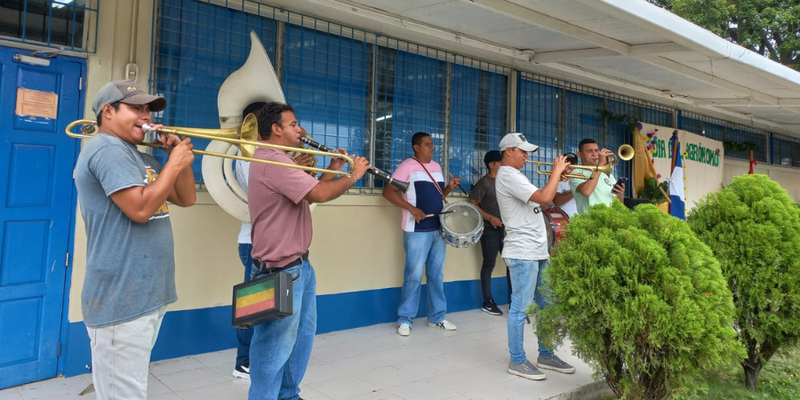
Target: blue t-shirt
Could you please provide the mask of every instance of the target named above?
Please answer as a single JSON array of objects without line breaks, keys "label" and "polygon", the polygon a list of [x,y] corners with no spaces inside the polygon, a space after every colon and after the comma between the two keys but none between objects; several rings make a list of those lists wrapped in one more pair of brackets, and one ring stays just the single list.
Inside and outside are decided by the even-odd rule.
[{"label": "blue t-shirt", "polygon": [[81,152],[76,165],[75,178],[82,216],[85,222],[87,239],[87,268],[82,294],[82,309],[85,326],[96,328],[127,322],[155,311],[162,306],[176,301],[174,251],[172,231],[166,202],[146,223],[141,224],[130,220],[109,196],[117,191],[136,186],[146,186],[156,179],[163,167],[151,156],[139,152],[135,146],[109,135],[99,134],[85,145]]}]

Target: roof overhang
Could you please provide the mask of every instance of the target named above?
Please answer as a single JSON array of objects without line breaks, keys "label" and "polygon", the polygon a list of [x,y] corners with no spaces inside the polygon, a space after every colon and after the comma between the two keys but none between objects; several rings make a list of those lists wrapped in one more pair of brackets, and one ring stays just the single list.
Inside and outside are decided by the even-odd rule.
[{"label": "roof overhang", "polygon": [[643,0],[363,0],[269,0],[269,4],[312,15],[376,33],[494,62],[527,71],[586,85],[795,137],[800,137],[800,73],[725,40],[702,28]]}]

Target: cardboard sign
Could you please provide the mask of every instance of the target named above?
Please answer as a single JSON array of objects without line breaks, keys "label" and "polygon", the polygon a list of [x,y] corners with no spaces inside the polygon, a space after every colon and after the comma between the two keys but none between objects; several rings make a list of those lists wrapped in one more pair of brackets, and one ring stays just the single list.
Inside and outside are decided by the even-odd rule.
[{"label": "cardboard sign", "polygon": [[32,90],[18,87],[16,103],[15,114],[19,116],[27,116],[40,117],[52,119],[57,119],[58,94],[54,93]]}]

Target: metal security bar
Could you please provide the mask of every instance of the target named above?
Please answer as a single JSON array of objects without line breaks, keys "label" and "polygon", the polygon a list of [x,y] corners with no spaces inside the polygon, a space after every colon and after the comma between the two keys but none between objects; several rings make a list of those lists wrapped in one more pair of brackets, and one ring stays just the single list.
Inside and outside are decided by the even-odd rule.
[{"label": "metal security bar", "polygon": [[[566,152],[577,152],[580,141],[585,138],[595,139],[601,147],[616,152],[620,145],[632,143],[630,127],[622,123],[602,120],[600,110],[606,110],[625,115],[650,123],[666,126],[670,125],[671,109],[660,105],[585,86],[523,72],[520,76],[518,84],[517,125],[519,130],[527,135],[528,140],[541,147],[532,158],[551,163],[554,158]],[[535,173],[533,166],[528,166],[522,171],[539,187],[546,184],[548,177]],[[631,163],[624,162],[614,168],[615,175],[631,177]]]},{"label": "metal security bar", "polygon": [[790,167],[800,167],[800,139],[777,134],[772,134],[770,147],[772,164]]},{"label": "metal security bar", "polygon": [[97,21],[98,9],[100,0],[5,0],[0,2],[0,34],[0,38],[11,41],[39,45],[56,49],[87,53],[95,53],[96,48],[97,22],[93,23],[94,29],[91,33],[87,23],[91,19]]},{"label": "metal security bar", "polygon": [[[719,119],[690,112],[680,111],[679,128],[716,140],[735,144],[750,143],[756,146],[753,152],[755,160],[762,162],[768,162],[768,138],[770,133],[765,131],[749,127],[739,125]],[[749,152],[745,151],[737,151],[725,150],[725,158],[749,160]]]}]

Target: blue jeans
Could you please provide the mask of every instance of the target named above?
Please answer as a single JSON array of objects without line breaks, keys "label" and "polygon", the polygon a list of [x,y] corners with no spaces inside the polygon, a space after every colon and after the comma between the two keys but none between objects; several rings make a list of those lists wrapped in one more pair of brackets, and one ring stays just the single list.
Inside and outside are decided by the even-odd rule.
[{"label": "blue jeans", "polygon": [[307,368],[311,353],[317,324],[316,281],[314,270],[309,261],[305,261],[303,264],[283,270],[293,276],[293,314],[288,317],[260,324],[255,326],[250,351],[251,366],[250,371],[251,384],[249,394],[249,400],[299,400],[299,387]]},{"label": "blue jeans", "polygon": [[[507,323],[508,335],[508,345],[510,353],[511,362],[515,364],[521,364],[527,359],[523,344],[526,314],[527,307],[535,301],[542,310],[548,304],[543,290],[542,275],[550,260],[529,260],[505,259],[510,272],[513,290]],[[539,335],[538,340],[540,357],[549,358],[553,356],[553,351],[544,346]],[[539,320],[537,317],[537,325]]]},{"label": "blue jeans", "polygon": [[444,292],[443,271],[446,245],[438,230],[429,232],[404,232],[404,248],[406,252],[406,259],[401,301],[398,311],[398,324],[406,323],[413,326],[412,319],[416,317],[418,311],[421,286],[421,281],[423,269],[426,271],[428,300],[427,305],[429,322],[434,323],[442,322],[445,318],[446,308],[446,300]]},{"label": "blue jeans", "polygon": [[[236,329],[236,335],[238,344],[237,349],[236,366],[248,365],[251,340],[253,335],[253,328],[246,329]],[[251,280],[253,265],[253,259],[251,254],[252,250],[252,244],[248,244],[240,243],[238,247],[239,255],[241,261],[244,267],[244,282],[248,282]]]}]

